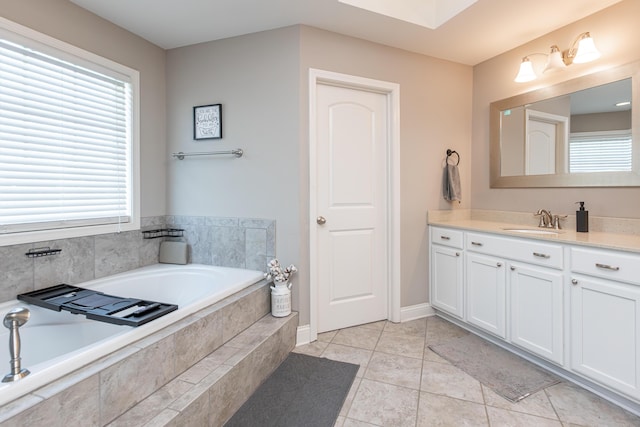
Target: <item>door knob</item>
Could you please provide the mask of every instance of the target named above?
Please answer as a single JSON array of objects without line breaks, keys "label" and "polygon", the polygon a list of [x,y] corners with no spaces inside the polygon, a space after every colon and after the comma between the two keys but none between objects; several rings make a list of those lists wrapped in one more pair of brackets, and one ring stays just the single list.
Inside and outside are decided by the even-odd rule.
[{"label": "door knob", "polygon": [[316,220],[317,224],[322,225],[324,225],[326,223],[326,219],[322,216],[318,216]]}]

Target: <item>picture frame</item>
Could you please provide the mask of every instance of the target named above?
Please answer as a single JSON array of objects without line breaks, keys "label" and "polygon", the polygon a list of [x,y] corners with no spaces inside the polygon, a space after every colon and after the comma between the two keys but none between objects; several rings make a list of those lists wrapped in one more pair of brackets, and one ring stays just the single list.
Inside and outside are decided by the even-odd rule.
[{"label": "picture frame", "polygon": [[222,139],[222,104],[209,104],[211,105],[193,106],[193,140],[216,139]]}]

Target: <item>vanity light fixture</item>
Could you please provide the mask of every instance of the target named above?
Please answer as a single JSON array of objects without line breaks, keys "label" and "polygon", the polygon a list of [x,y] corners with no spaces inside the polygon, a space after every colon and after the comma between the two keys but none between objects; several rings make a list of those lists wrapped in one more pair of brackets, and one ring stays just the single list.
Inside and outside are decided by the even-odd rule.
[{"label": "vanity light fixture", "polygon": [[592,61],[600,57],[600,53],[597,49],[589,32],[584,32],[578,36],[567,51],[562,52],[557,45],[552,45],[549,54],[537,53],[533,53],[523,57],[518,74],[514,80],[516,82],[526,82],[534,80],[538,77],[533,68],[533,65],[529,57],[535,55],[545,55],[547,58],[543,73],[565,69],[567,65],[574,63],[584,63]]}]

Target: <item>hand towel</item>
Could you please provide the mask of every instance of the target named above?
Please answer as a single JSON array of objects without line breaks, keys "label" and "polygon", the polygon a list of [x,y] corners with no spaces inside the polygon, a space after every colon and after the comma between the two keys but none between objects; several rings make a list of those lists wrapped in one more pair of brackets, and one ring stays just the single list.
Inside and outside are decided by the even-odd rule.
[{"label": "hand towel", "polygon": [[447,163],[443,170],[443,195],[445,200],[450,201],[461,201],[461,186],[459,172],[457,165]]}]

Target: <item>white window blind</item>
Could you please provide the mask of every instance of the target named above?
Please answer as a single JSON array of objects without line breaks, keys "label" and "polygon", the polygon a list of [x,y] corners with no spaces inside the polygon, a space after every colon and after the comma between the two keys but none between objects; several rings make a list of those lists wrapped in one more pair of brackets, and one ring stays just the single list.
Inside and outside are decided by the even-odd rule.
[{"label": "white window blind", "polygon": [[128,82],[70,62],[8,40],[0,40],[0,233],[5,233],[130,222],[132,213],[132,85]]},{"label": "white window blind", "polygon": [[571,173],[592,172],[632,171],[632,140],[631,131],[623,131],[595,132],[573,133],[570,136],[569,153],[569,169]]}]

